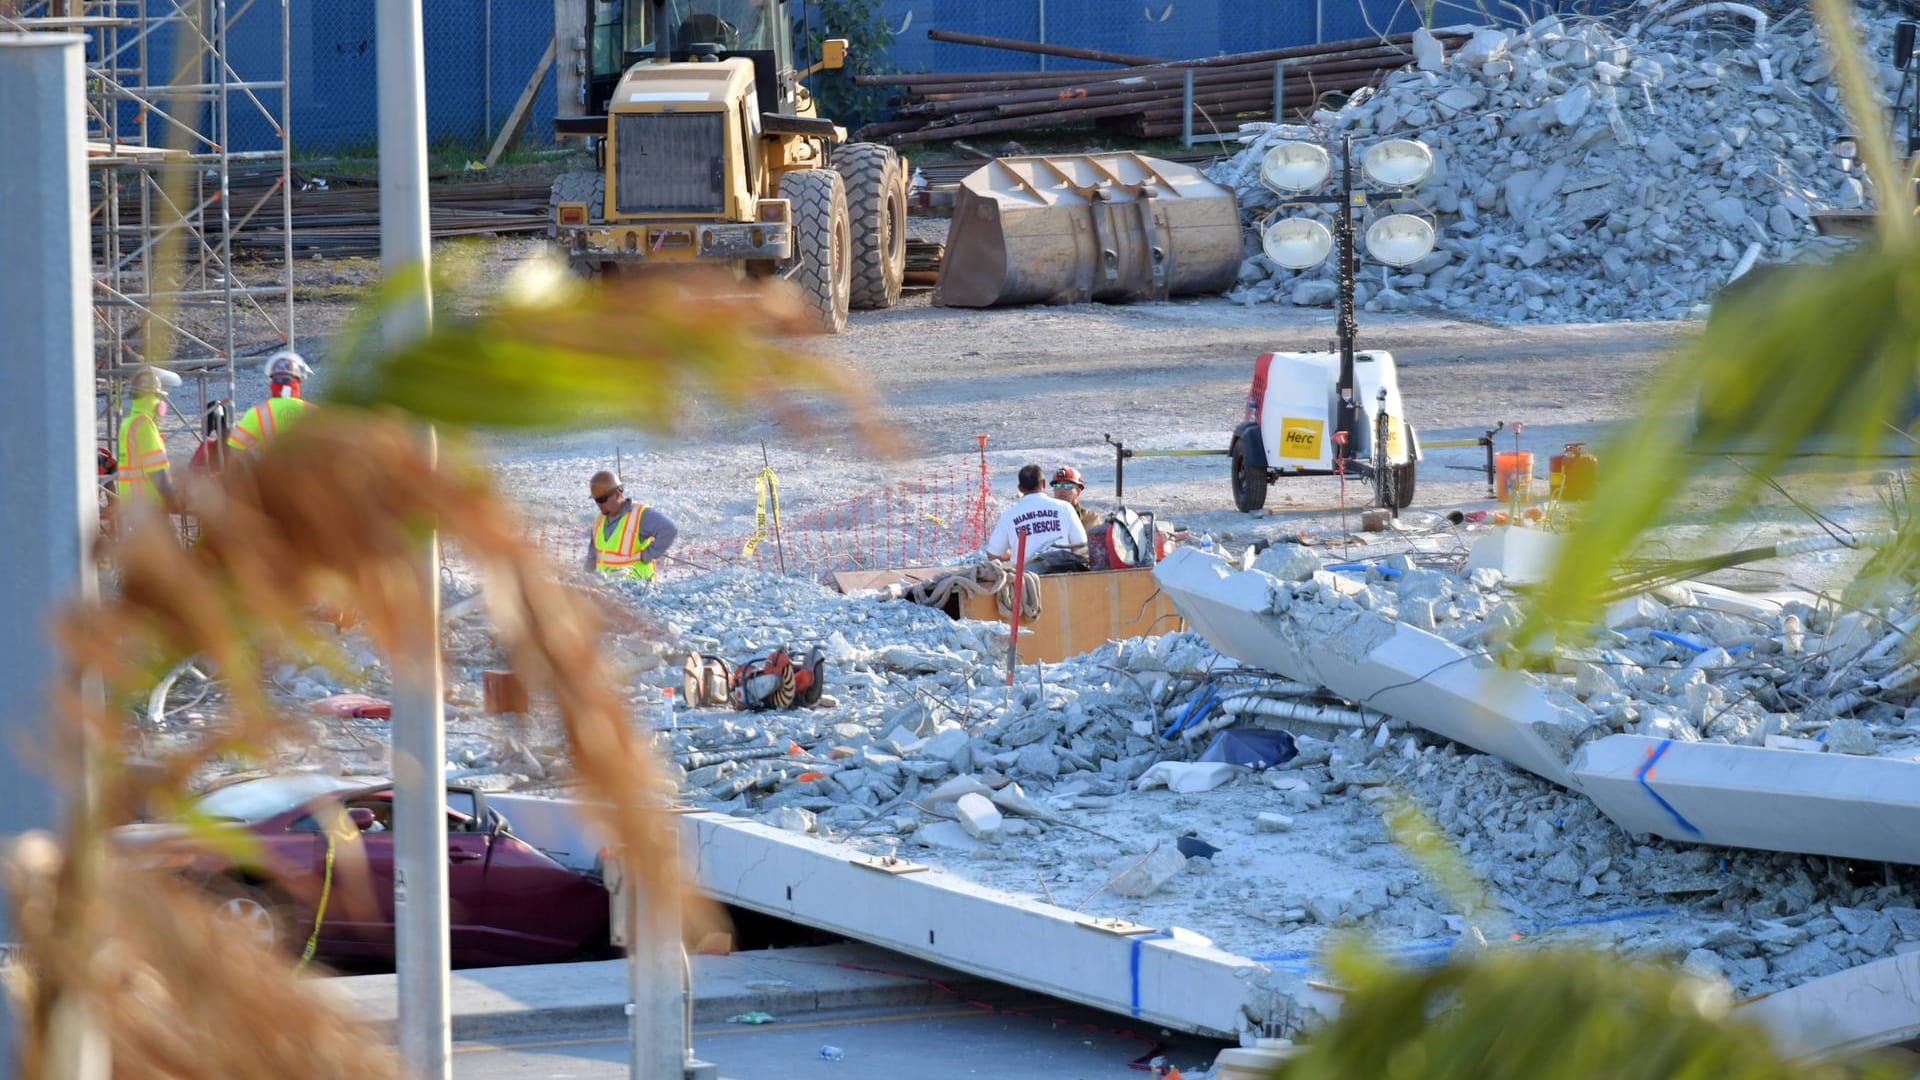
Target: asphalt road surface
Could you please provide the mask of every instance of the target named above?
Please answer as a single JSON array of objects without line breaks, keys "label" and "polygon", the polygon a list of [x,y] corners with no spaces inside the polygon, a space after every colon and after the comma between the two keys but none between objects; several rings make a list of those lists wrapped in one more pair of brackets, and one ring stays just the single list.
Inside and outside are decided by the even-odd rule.
[{"label": "asphalt road surface", "polygon": [[[1134,1025],[1128,1034],[1129,1020],[1050,1001],[1013,1010],[986,1011],[961,1004],[909,1009],[821,1013],[765,1025],[718,1024],[696,1028],[695,1045],[700,1059],[717,1064],[725,1080],[953,1080],[983,1076],[1004,1080],[1094,1080],[1147,1076],[1128,1065],[1151,1054],[1162,1054],[1189,1076],[1204,1071],[1222,1045],[1188,1037],[1166,1035],[1149,1025]],[[536,1077],[575,1080],[611,1080],[628,1077],[625,1032],[613,1031],[455,1045],[454,1074],[462,1080],[525,1080]],[[840,1060],[826,1060],[820,1051],[829,1045],[844,1052]]]}]

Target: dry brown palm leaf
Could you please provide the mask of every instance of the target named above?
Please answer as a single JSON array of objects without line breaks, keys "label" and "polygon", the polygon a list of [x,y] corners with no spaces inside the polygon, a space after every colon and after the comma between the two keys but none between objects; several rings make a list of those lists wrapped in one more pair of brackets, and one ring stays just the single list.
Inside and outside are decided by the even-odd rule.
[{"label": "dry brown palm leaf", "polygon": [[[72,612],[58,632],[77,668],[99,673],[104,700],[69,693],[62,706],[75,721],[59,751],[69,766],[86,753],[100,797],[93,811],[76,814],[66,832],[65,859],[43,853],[14,866],[33,913],[22,934],[35,972],[25,1009],[32,1029],[44,1038],[62,1010],[78,1006],[106,1018],[117,1075],[290,1075],[287,1040],[273,1020],[283,1009],[303,1013],[300,1040],[354,1051],[327,1064],[334,1073],[377,1053],[353,1048],[349,1021],[311,1005],[310,993],[286,962],[262,955],[224,959],[211,906],[137,879],[105,849],[105,829],[143,805],[182,807],[188,780],[222,754],[254,752],[302,729],[273,708],[258,677],[263,659],[317,636],[315,610],[349,614],[401,672],[418,665],[434,587],[417,572],[419,549],[430,529],[443,533],[483,573],[495,632],[517,672],[557,706],[587,812],[628,858],[627,869],[649,890],[683,890],[662,806],[671,794],[631,722],[602,655],[602,615],[589,597],[563,584],[493,495],[479,469],[434,463],[415,426],[399,418],[324,409],[265,454],[185,492],[186,507],[199,521],[199,543],[185,550],[158,520],[131,524],[105,551],[118,579],[111,596]],[[227,676],[233,709],[230,722],[204,740],[133,767],[137,742],[123,708],[174,663],[201,654]],[[165,1025],[149,1016],[182,1015],[173,1002],[193,1002],[190,1024]],[[392,1075],[390,1064],[357,1068],[364,1075]],[[194,1060],[220,1063],[220,1069],[179,1070]]]}]

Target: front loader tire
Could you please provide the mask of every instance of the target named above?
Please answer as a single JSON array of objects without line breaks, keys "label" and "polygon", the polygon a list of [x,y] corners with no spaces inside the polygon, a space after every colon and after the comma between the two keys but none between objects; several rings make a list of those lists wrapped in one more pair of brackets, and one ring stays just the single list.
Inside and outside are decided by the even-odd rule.
[{"label": "front loader tire", "polygon": [[832,165],[844,181],[852,229],[852,269],[850,303],[853,308],[865,310],[891,308],[898,300],[903,286],[907,233],[907,178],[904,162],[893,148],[873,143],[851,143],[833,152]]},{"label": "front loader tire", "polygon": [[[603,224],[606,189],[605,173],[597,171],[571,171],[559,175],[553,182],[550,193],[548,236],[551,242],[558,243],[558,206],[562,203],[586,203],[588,207],[588,221],[592,224]],[[605,269],[602,263],[578,260],[568,255],[568,267],[577,275],[590,279],[598,276]]]},{"label": "front loader tire", "polygon": [[838,333],[845,328],[850,304],[851,275],[849,214],[844,182],[839,174],[830,169],[805,169],[785,173],[780,182],[780,196],[790,201],[793,224],[793,253],[788,279],[800,289],[819,318],[821,332]]}]

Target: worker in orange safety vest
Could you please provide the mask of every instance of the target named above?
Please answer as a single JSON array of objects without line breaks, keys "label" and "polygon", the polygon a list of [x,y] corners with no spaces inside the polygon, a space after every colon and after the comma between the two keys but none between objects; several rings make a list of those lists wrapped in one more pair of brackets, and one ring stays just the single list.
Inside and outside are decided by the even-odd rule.
[{"label": "worker in orange safety vest", "polygon": [[282,351],[270,358],[267,366],[270,388],[270,398],[251,408],[235,425],[226,442],[230,448],[249,453],[260,452],[277,437],[299,423],[311,406],[301,396],[301,382],[312,374],[311,368],[296,352]]},{"label": "worker in orange safety vest", "polygon": [[119,432],[116,480],[117,498],[120,506],[137,512],[165,508],[174,502],[168,454],[159,425],[170,407],[168,387],[180,384],[179,375],[146,366],[131,379],[131,404]]},{"label": "worker in orange safety vest", "polygon": [[656,561],[666,553],[677,537],[677,525],[659,511],[634,503],[626,497],[620,478],[612,472],[603,470],[593,475],[590,481],[590,493],[600,512],[589,539],[585,566],[586,570],[648,582],[654,579]]}]

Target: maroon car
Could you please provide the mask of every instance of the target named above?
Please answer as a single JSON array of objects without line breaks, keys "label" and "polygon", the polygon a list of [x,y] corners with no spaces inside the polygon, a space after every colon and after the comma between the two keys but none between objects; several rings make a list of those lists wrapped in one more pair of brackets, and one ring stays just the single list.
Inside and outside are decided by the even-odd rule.
[{"label": "maroon car", "polygon": [[[242,861],[217,853],[180,824],[135,824],[117,831],[121,843],[201,883],[222,899],[221,910],[238,927],[281,949],[302,951],[320,913],[317,954],[331,957],[389,959],[393,956],[393,791],[388,780],[303,774],[244,780],[217,788],[194,803],[195,816],[250,833],[256,850]],[[510,824],[476,790],[447,788],[449,899],[453,963],[474,967],[606,956],[610,910],[608,893],[598,876],[567,868],[513,835]],[[331,875],[328,869],[329,838],[333,851]]]}]

